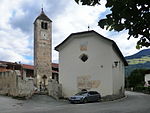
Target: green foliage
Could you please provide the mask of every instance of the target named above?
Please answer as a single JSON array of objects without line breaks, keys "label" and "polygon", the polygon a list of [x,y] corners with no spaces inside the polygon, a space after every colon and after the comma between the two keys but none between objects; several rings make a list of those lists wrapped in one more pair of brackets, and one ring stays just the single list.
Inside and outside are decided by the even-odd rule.
[{"label": "green foliage", "polygon": [[134,91],[143,92],[146,88],[143,86],[139,85],[134,87]]},{"label": "green foliage", "polygon": [[128,87],[132,87],[136,88],[134,87],[140,86],[144,86],[144,78],[146,70],[147,69],[137,69],[133,71],[132,71],[130,76],[127,78],[128,82],[128,86],[129,85]]},{"label": "green foliage", "polygon": [[128,88],[129,84],[128,82],[128,78],[126,76],[125,79],[125,88]]},{"label": "green foliage", "polygon": [[143,56],[145,57],[132,59],[127,60],[129,65],[133,65],[137,64],[142,63],[150,62],[150,57],[148,56]]},{"label": "green foliage", "polygon": [[150,87],[145,87],[140,85],[135,87],[134,86],[134,91],[141,92],[145,93],[150,94]]},{"label": "green foliage", "polygon": [[145,87],[145,91],[149,93],[150,93],[150,87]]},{"label": "green foliage", "polygon": [[[127,38],[130,39],[130,37],[139,38],[139,40],[137,43],[137,44],[136,48],[139,49],[144,46],[149,48],[150,44],[150,19],[149,21],[150,15],[150,0],[107,0],[107,2],[105,6],[110,9],[111,13],[107,15],[106,14],[106,18],[100,20],[98,23],[99,26],[104,29],[105,28],[108,30],[113,31],[111,30],[117,31],[128,30],[129,37]],[[79,4],[80,1],[82,4],[83,5],[88,5],[92,6],[98,4],[100,4],[100,0],[74,0]]]},{"label": "green foliage", "polygon": [[82,4],[83,5],[88,5],[93,6],[97,4],[100,4],[100,0],[75,0],[75,2],[79,4],[80,1]]}]

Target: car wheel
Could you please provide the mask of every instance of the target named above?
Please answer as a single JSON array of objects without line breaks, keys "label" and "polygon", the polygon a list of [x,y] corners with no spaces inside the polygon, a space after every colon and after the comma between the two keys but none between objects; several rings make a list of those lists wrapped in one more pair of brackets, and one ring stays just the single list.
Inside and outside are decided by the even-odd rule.
[{"label": "car wheel", "polygon": [[87,103],[89,101],[85,98],[83,101],[83,103]]},{"label": "car wheel", "polygon": [[99,97],[97,101],[100,102],[101,101],[101,97]]},{"label": "car wheel", "polygon": [[74,102],[69,102],[72,104],[74,104]]}]

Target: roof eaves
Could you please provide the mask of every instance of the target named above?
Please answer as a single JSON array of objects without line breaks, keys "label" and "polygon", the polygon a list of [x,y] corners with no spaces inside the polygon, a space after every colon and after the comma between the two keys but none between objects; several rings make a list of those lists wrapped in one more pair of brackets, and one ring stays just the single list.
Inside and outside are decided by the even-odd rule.
[{"label": "roof eaves", "polygon": [[128,64],[126,60],[122,54],[116,43],[112,40],[103,36],[98,33],[94,31],[92,31],[103,38],[108,41],[112,42],[112,45],[116,51],[119,55],[120,58],[122,59],[125,66],[128,66]]},{"label": "roof eaves", "polygon": [[73,34],[74,33],[71,34],[62,42],[54,48],[56,51],[59,51],[59,48],[70,38]]},{"label": "roof eaves", "polygon": [[69,40],[70,37],[74,35],[78,35],[86,33],[94,33],[106,40],[112,42],[113,45],[112,45],[116,51],[119,55],[119,56],[123,61],[125,66],[128,66],[128,64],[121,52],[117,45],[114,41],[103,36],[93,30],[89,31],[86,31],[74,33],[70,34],[64,41],[57,46],[55,48],[56,51],[59,51],[61,46],[68,40]]},{"label": "roof eaves", "polygon": [[69,40],[71,36],[84,34],[87,33],[94,33],[99,36],[100,36],[105,39],[112,42],[112,40],[105,37],[101,35],[93,30],[89,30],[91,31],[86,31],[74,33],[70,34],[64,41],[55,47],[55,50],[58,51],[59,51],[61,46],[67,41]]},{"label": "roof eaves", "polygon": [[69,40],[70,37],[76,35],[78,35],[86,33],[94,32],[97,33],[93,30],[89,31],[86,31],[74,33],[71,33],[65,40],[55,47],[55,50],[58,51],[59,51],[59,48],[68,40]]}]

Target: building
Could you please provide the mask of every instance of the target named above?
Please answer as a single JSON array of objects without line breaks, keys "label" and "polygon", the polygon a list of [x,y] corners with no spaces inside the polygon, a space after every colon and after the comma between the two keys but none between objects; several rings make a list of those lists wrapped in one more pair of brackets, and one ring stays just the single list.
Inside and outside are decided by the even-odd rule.
[{"label": "building", "polygon": [[[12,62],[0,61],[0,94],[5,95],[16,97],[27,98],[31,97],[34,93],[34,84],[33,79],[34,81],[33,71],[33,66],[26,65],[14,62],[14,63]],[[32,66],[32,69],[29,68],[31,68]]]},{"label": "building", "polygon": [[145,84],[144,86],[146,87],[150,87],[150,70],[147,70],[145,73],[145,78],[144,76]]},{"label": "building", "polygon": [[[16,70],[20,71],[22,78],[23,79],[33,78],[34,79],[37,77],[35,76],[34,75],[34,66],[32,65],[25,64],[21,64],[14,62],[0,61],[0,72],[6,72],[12,70]],[[57,63],[52,63],[52,70],[51,68],[52,72],[52,79],[57,80],[55,81],[59,82],[59,75],[58,77],[59,69],[58,70],[59,66]]]},{"label": "building", "polygon": [[102,96],[114,95],[121,96],[119,95],[124,95],[124,67],[128,65],[126,61],[121,52],[114,41],[106,38],[96,32],[92,30],[93,31],[87,31],[83,32],[73,33],[66,38],[63,42],[56,47],[55,48],[59,53],[59,81],[62,85],[63,96],[66,97],[70,96],[84,89],[91,90],[95,90],[101,93]]},{"label": "building", "polygon": [[45,87],[49,84],[48,83],[49,79],[52,78],[51,58],[52,54],[51,56],[52,50],[51,52],[52,42],[51,44],[52,36],[52,22],[46,15],[42,8],[42,11],[40,15],[38,16],[34,22],[34,64],[35,68],[34,72],[34,76],[36,76],[36,83],[37,87],[41,87],[39,86],[41,85]]}]

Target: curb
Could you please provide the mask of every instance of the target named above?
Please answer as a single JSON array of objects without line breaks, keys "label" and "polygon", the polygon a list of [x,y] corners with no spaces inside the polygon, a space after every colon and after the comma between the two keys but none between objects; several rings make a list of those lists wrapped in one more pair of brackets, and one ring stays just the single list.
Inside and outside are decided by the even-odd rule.
[{"label": "curb", "polygon": [[113,100],[103,101],[99,101],[103,103],[110,102],[121,101],[126,99],[127,98],[129,97],[126,95],[122,98],[121,98]]}]

